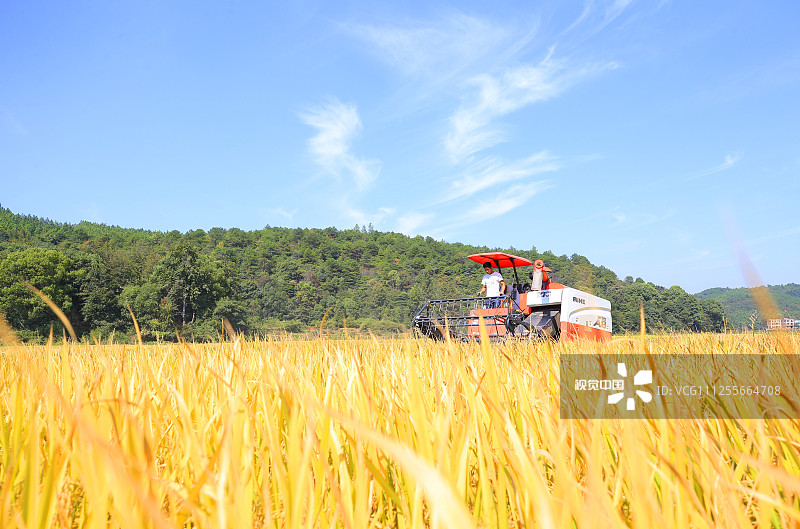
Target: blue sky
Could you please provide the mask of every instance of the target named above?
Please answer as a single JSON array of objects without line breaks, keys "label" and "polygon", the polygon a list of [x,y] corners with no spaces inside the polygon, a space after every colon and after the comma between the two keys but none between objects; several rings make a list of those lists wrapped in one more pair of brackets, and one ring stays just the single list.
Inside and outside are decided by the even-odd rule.
[{"label": "blue sky", "polygon": [[693,293],[714,286],[742,287],[741,255],[747,255],[766,284],[800,282],[800,37],[800,3],[785,1],[585,1],[417,3],[331,2],[47,2],[7,0],[0,5],[0,203],[13,211],[72,223],[83,220],[162,231],[237,227],[248,230],[270,226],[347,228],[372,223],[376,230],[420,234],[451,242],[586,255],[594,264],[665,286],[678,285]]}]

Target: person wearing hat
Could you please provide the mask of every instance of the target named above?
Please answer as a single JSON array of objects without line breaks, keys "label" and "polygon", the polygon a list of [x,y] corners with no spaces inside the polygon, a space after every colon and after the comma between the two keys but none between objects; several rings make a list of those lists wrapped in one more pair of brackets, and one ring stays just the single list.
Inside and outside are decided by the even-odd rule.
[{"label": "person wearing hat", "polygon": [[[484,265],[485,274],[482,279],[482,285],[481,289],[478,293],[479,296],[486,291],[486,298],[500,297],[505,291],[505,284],[502,275],[498,272],[494,271],[491,262],[487,261]],[[487,300],[487,308],[495,308],[499,306],[501,300],[497,299]]]}]

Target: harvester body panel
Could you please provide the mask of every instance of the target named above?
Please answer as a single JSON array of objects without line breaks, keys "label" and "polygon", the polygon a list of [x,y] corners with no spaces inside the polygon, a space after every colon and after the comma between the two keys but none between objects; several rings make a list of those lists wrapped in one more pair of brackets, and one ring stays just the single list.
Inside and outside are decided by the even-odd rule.
[{"label": "harvester body panel", "polygon": [[603,340],[610,338],[612,328],[611,305],[610,301],[574,288],[565,287],[565,288],[546,290],[538,292],[528,292],[526,296],[526,304],[534,312],[540,311],[545,308],[554,308],[558,306],[561,335],[566,338],[585,337]]}]

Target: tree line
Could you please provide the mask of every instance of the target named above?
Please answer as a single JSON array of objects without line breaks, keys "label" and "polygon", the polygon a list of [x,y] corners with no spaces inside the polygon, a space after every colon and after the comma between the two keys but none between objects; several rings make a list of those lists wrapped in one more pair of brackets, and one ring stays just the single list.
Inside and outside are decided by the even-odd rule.
[{"label": "tree line", "polygon": [[719,301],[698,299],[676,286],[665,288],[631,277],[619,279],[614,272],[579,255],[559,256],[547,251],[479,247],[374,230],[371,226],[341,230],[268,227],[260,230],[222,229],[160,232],[83,222],[70,224],[12,212],[0,206],[0,312],[24,340],[40,340],[50,334],[51,325],[60,336],[60,323],[51,310],[22,283],[31,283],[61,307],[79,335],[130,337],[134,333],[129,308],[139,321],[145,339],[173,339],[177,332],[192,340],[217,339],[223,316],[240,332],[263,335],[279,331],[300,332],[319,325],[326,313],[325,327],[357,327],[381,334],[406,331],[415,312],[426,299],[469,297],[475,293],[484,271],[465,257],[469,254],[492,250],[505,251],[531,259],[543,259],[557,281],[611,300],[614,332],[639,331],[639,306],[643,306],[648,330],[718,331],[724,328],[725,314]]},{"label": "tree line", "polygon": [[766,318],[783,318],[800,319],[800,284],[790,283],[785,285],[763,285],[754,288],[764,290],[763,294],[771,297],[778,311],[778,314],[766,314],[757,305],[752,288],[728,288],[718,287],[705,290],[696,294],[697,299],[713,299],[719,301],[723,307],[732,327],[738,329],[766,329]]}]

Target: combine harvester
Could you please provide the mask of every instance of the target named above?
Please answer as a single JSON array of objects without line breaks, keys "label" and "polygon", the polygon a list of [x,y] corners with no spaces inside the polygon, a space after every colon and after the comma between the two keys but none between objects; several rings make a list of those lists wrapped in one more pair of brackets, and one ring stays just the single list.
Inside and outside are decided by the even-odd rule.
[{"label": "combine harvester", "polygon": [[[471,255],[467,257],[483,265],[489,263],[499,270],[513,268],[513,283],[507,283],[504,294],[496,298],[478,297],[455,299],[430,300],[425,303],[413,319],[412,327],[420,334],[429,338],[443,340],[447,331],[453,339],[468,340],[480,339],[480,317],[482,317],[490,340],[502,340],[511,336],[534,339],[571,339],[582,337],[603,341],[611,338],[612,321],[610,301],[552,281],[548,274],[551,270],[545,267],[541,259],[533,263],[528,259],[500,252],[492,252]],[[517,269],[532,265],[533,269],[528,275],[530,282],[520,283]]]}]

